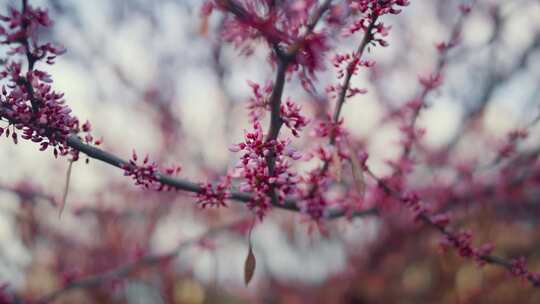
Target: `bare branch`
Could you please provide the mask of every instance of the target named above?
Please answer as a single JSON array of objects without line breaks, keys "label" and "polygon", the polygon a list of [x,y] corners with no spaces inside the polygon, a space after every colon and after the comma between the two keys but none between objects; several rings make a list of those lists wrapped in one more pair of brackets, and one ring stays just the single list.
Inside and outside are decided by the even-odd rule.
[{"label": "bare branch", "polygon": [[124,277],[139,268],[145,266],[149,266],[173,259],[180,254],[182,250],[186,249],[200,241],[200,240],[214,236],[219,233],[228,231],[228,229],[238,224],[245,220],[239,220],[225,225],[212,228],[207,231],[202,235],[184,241],[169,253],[158,255],[146,255],[132,262],[127,263],[103,273],[85,277],[81,279],[71,282],[62,288],[47,295],[41,298],[37,303],[49,303],[57,299],[66,293],[72,290],[77,289],[96,287],[116,278]]}]

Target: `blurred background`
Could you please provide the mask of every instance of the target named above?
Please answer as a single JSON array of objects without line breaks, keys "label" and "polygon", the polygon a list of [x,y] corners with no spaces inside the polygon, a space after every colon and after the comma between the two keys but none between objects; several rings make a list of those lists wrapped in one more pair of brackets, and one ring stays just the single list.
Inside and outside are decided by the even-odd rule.
[{"label": "blurred background", "polygon": [[[323,235],[303,215],[276,209],[252,230],[253,248],[257,261],[254,279],[247,288],[244,284],[244,263],[248,249],[246,230],[253,215],[242,205],[231,202],[227,208],[198,209],[195,196],[184,193],[158,193],[139,189],[117,169],[94,160],[74,162],[65,212],[58,217],[58,204],[64,189],[68,161],[38,151],[33,143],[21,142],[17,145],[2,137],[0,146],[0,284],[24,299],[40,299],[74,280],[113,270],[146,254],[167,254],[182,244],[175,258],[146,265],[124,275],[112,275],[94,284],[63,293],[53,303],[510,303],[539,303],[540,292],[495,267],[478,268],[473,262],[459,258],[454,252],[440,253],[437,233],[413,223],[411,215],[370,216],[329,222]],[[213,181],[234,166],[238,157],[227,148],[241,141],[245,130],[251,129],[245,105],[252,93],[247,80],[263,83],[274,78],[266,44],[254,45],[254,55],[247,57],[219,38],[224,15],[218,13],[205,20],[200,15],[201,0],[127,0],[107,1],[31,0],[31,5],[47,7],[56,25],[40,37],[64,45],[68,52],[47,69],[53,77],[55,89],[62,92],[79,119],[92,121],[94,135],[103,138],[103,148],[127,159],[133,149],[163,165],[182,164],[181,177],[194,181]],[[527,128],[530,135],[518,145],[518,153],[538,153],[540,141],[538,121],[540,98],[540,3],[534,0],[478,0],[463,24],[460,45],[449,53],[442,86],[430,94],[418,122],[425,130],[412,183],[421,186],[437,181],[446,186],[466,189],[456,172],[461,165],[481,168],[492,163],[511,130]],[[369,166],[381,177],[393,171],[387,162],[399,156],[401,132],[387,114],[414,98],[419,92],[418,76],[432,72],[439,56],[434,44],[447,40],[459,17],[458,1],[412,0],[400,15],[385,15],[384,22],[392,26],[386,48],[375,47],[365,56],[377,62],[373,69],[361,71],[353,80],[353,86],[368,89],[368,93],[348,100],[342,113],[349,133],[370,152]],[[518,198],[499,197],[493,192],[481,202],[455,203],[460,216],[454,224],[473,230],[477,239],[493,241],[500,256],[527,256],[530,270],[540,270],[540,239],[537,216],[540,194],[534,187]],[[328,112],[334,105],[326,99],[325,87],[336,81],[335,71],[330,64],[318,75],[314,92],[307,93],[293,75],[283,94],[301,105],[303,113],[312,118]],[[344,38],[337,31],[328,56],[355,49],[361,37]],[[497,180],[505,163],[499,163],[477,174],[471,183],[486,185]],[[306,135],[293,141],[298,150],[307,149],[313,139]],[[9,5],[20,7],[19,1],[0,1],[3,13]],[[526,164],[513,164],[517,173]],[[298,166],[301,173],[314,165]],[[537,160],[532,175],[540,172]]]}]

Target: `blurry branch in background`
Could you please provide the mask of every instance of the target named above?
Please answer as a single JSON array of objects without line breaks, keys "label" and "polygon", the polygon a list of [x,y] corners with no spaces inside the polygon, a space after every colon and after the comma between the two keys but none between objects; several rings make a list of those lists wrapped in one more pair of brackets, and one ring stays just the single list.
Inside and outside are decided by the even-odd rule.
[{"label": "blurry branch in background", "polygon": [[[434,229],[447,238],[450,242],[455,243],[456,249],[462,250],[460,242],[460,235],[449,229],[443,224],[438,223],[433,216],[428,215],[426,211],[418,210],[414,210],[416,220],[421,222],[427,226]],[[477,256],[472,254],[469,258],[474,259],[478,259],[488,264],[504,268],[511,274],[515,275],[519,267],[516,266],[514,260],[510,261],[500,257],[488,254],[481,254]],[[380,188],[389,195],[406,205],[408,204],[407,197],[403,194],[396,190],[382,179],[377,176],[367,168],[366,172],[372,179],[376,181]],[[540,289],[540,276],[532,273],[525,273],[524,278],[533,286]],[[471,248],[467,248],[468,251]],[[523,269],[519,269],[521,272]]]},{"label": "blurry branch in background", "polygon": [[[499,153],[497,156],[486,164],[478,168],[482,170],[487,170],[493,168],[501,163],[505,158],[503,154]],[[522,132],[527,132],[524,134],[528,134],[528,130],[532,129],[536,125],[537,125],[540,120],[540,108],[538,108],[538,112],[534,118],[528,122],[524,124],[522,128],[521,127]],[[509,162],[515,161],[513,162],[518,162],[520,157],[524,157],[537,156],[539,152],[540,147],[536,148],[538,149],[534,149],[528,153],[524,153],[520,155]],[[521,138],[517,137],[511,137],[506,140],[508,141],[507,145],[513,145],[516,150]]]},{"label": "blurry branch in background", "polygon": [[[426,107],[426,100],[429,94],[441,84],[444,78],[444,75],[447,64],[449,51],[455,48],[460,42],[460,37],[462,33],[464,23],[469,13],[469,12],[462,9],[457,21],[453,26],[449,37],[446,41],[440,42],[437,45],[438,53],[436,65],[433,72],[428,77],[424,76],[419,79],[423,87],[414,99],[414,102],[419,104],[414,105],[413,110],[412,117],[408,123],[407,128],[414,131],[422,109]],[[414,136],[411,141],[403,145],[403,147],[400,158],[403,160],[408,160],[416,141]],[[404,173],[398,170],[396,173],[400,174]],[[471,7],[475,2],[473,0]]]},{"label": "blurry branch in background", "polygon": [[500,5],[492,9],[492,19],[494,26],[493,34],[488,43],[477,50],[469,50],[465,53],[459,54],[460,57],[466,55],[479,53],[484,48],[488,48],[487,61],[485,65],[485,75],[481,89],[469,104],[464,103],[464,107],[467,109],[462,120],[453,136],[441,150],[443,152],[450,155],[454,149],[460,143],[464,136],[471,128],[478,116],[482,114],[502,86],[508,83],[526,69],[528,65],[528,61],[540,48],[540,32],[535,34],[532,42],[517,58],[512,66],[506,67],[496,64],[500,55],[504,52],[505,42],[503,35],[504,26],[507,21],[502,14],[502,8]]},{"label": "blurry branch in background", "polygon": [[22,184],[17,185],[13,186],[8,186],[0,184],[0,192],[10,192],[18,196],[21,203],[26,203],[28,202],[35,203],[36,199],[48,201],[52,206],[56,206],[57,203],[53,196],[49,195],[39,191],[31,189],[28,185]]},{"label": "blurry branch in background", "polygon": [[71,290],[85,288],[92,288],[103,284],[109,281],[127,276],[141,267],[154,265],[162,263],[170,262],[184,250],[189,248],[205,239],[216,236],[218,234],[227,232],[228,233],[236,228],[241,228],[245,223],[251,220],[242,219],[223,225],[211,228],[201,235],[196,237],[191,238],[181,242],[176,248],[169,252],[164,254],[154,255],[150,254],[142,256],[134,261],[125,264],[106,272],[74,280],[62,288],[41,298],[37,303],[50,303]]}]

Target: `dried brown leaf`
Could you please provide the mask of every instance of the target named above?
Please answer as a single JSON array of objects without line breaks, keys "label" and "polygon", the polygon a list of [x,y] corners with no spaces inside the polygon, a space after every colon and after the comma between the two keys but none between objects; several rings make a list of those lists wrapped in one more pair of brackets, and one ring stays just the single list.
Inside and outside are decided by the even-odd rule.
[{"label": "dried brown leaf", "polygon": [[208,36],[209,24],[209,16],[205,16],[203,17],[202,18],[199,27],[199,34],[204,37],[206,37]]},{"label": "dried brown leaf", "polygon": [[256,260],[252,247],[251,243],[250,241],[249,246],[248,254],[245,261],[244,269],[244,273],[245,285],[247,286],[253,277],[256,267]]},{"label": "dried brown leaf", "polygon": [[339,155],[338,149],[336,148],[332,154],[332,165],[333,163],[332,170],[334,175],[337,182],[341,182],[342,176],[342,166],[341,159]]},{"label": "dried brown leaf", "polygon": [[350,158],[351,162],[352,175],[357,192],[362,196],[364,195],[365,190],[365,186],[364,171],[360,162],[357,156],[357,155],[349,145],[351,156]]}]

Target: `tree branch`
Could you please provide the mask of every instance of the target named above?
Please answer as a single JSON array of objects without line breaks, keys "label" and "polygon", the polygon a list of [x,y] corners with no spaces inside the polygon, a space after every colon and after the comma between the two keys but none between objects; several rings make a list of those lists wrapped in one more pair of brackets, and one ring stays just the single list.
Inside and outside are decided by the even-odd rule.
[{"label": "tree branch", "polygon": [[[447,61],[448,51],[455,46],[459,39],[467,14],[462,12],[458,20],[453,27],[450,36],[449,41],[445,47],[440,51],[436,64],[435,71],[432,75],[436,77],[442,77],[443,70],[446,65]],[[426,99],[429,93],[433,91],[434,87],[428,86],[424,86],[417,98],[421,103],[421,105],[414,108],[411,119],[409,123],[408,129],[414,132],[418,118],[422,108],[426,107]],[[405,144],[402,149],[401,159],[408,159],[412,150],[414,142],[414,138],[410,144]],[[403,172],[395,172],[400,174]]]},{"label": "tree branch", "polygon": [[[455,235],[449,229],[442,225],[434,222],[424,211],[418,215],[418,219],[422,222],[427,226],[432,228],[436,230],[443,235],[451,239],[455,238]],[[377,184],[385,193],[391,196],[399,201],[403,201],[403,198],[400,192],[395,190],[382,179],[375,175],[369,168],[366,172]],[[486,263],[504,268],[510,272],[514,270],[512,263],[503,258],[497,256],[489,255],[483,255],[478,257]],[[540,278],[530,274],[525,277],[535,288],[540,288]]]},{"label": "tree branch", "polygon": [[[350,85],[351,80],[355,70],[355,61],[352,61],[347,68],[347,72],[342,85],[341,84],[341,89],[332,118],[333,124],[337,124],[339,120],[340,114],[343,106],[346,100],[346,93]],[[360,43],[356,52],[356,56],[360,59],[362,56],[365,49],[373,37],[372,30],[374,29],[378,16],[375,15],[373,19],[370,23]],[[329,168],[330,164],[330,160],[325,160],[322,168],[319,174],[322,176],[325,175]],[[329,144],[333,146],[335,144],[336,136],[335,132],[331,132],[330,135]],[[314,185],[310,191],[309,196],[313,196],[317,190],[318,186]]]},{"label": "tree branch", "polygon": [[[85,154],[89,157],[106,163],[118,168],[122,169],[126,166],[131,166],[128,162],[113,154],[87,144],[83,142],[80,138],[75,135],[68,136],[67,145]],[[172,177],[165,174],[160,173],[156,176],[158,181],[173,188],[189,192],[200,193],[203,189],[199,184],[189,181]],[[243,203],[249,202],[252,198],[252,194],[244,192],[235,191],[231,191],[229,199]],[[276,208],[297,212],[301,212],[294,199],[286,199],[283,204],[278,203],[273,205]],[[368,216],[377,214],[374,209],[369,209],[364,211],[360,211],[353,214],[354,217]],[[328,217],[330,219],[335,219],[345,216],[346,212],[339,210],[329,212]]]},{"label": "tree branch", "polygon": [[[271,114],[269,129],[267,133],[266,142],[277,140],[283,121],[280,114],[281,108],[281,103],[286,77],[287,68],[298,52],[303,44],[306,38],[312,31],[324,13],[330,6],[331,0],[328,0],[318,9],[316,14],[310,23],[308,24],[306,33],[300,40],[300,41],[293,45],[292,49],[286,53],[283,53],[280,49],[278,45],[274,45],[273,49],[277,58],[278,64],[278,69],[276,74],[276,78],[271,96],[269,101]],[[270,175],[274,174],[275,162],[275,152],[272,148],[266,159],[267,164]],[[273,205],[277,205],[279,204],[273,184],[270,188],[269,193]]]}]

